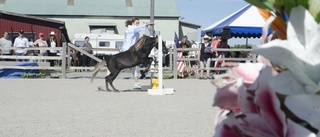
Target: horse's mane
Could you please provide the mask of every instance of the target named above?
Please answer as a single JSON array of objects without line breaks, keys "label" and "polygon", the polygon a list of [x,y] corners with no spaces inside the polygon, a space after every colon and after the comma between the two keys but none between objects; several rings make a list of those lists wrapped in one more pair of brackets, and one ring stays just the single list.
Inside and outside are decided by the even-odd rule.
[{"label": "horse's mane", "polygon": [[135,51],[139,51],[144,45],[148,37],[149,36],[144,35],[135,43],[134,48]]}]

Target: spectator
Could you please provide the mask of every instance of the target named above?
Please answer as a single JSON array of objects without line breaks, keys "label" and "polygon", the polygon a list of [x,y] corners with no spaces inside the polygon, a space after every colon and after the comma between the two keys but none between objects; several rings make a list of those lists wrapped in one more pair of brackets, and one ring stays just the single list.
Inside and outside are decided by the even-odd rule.
[{"label": "spectator", "polygon": [[[214,40],[212,41],[211,45],[213,49],[213,58],[217,58],[218,56],[218,52],[215,50],[218,46],[221,40],[221,36],[216,36]],[[211,61],[210,67],[215,67],[215,61]]]},{"label": "spectator", "polygon": [[[55,47],[59,47],[58,44],[58,43],[55,36],[55,32],[53,31],[51,31],[50,34],[50,38],[49,38],[46,40],[48,47],[55,48]],[[48,51],[47,52],[48,56],[57,56],[57,50],[50,50]],[[52,67],[54,66],[54,60],[49,60],[51,68]]]},{"label": "spectator", "polygon": [[[218,45],[217,48],[231,49],[230,48],[230,47],[227,42],[227,39],[222,39]],[[218,51],[218,58],[229,58],[230,56],[230,52],[228,51]],[[218,60],[217,62],[216,60],[215,67],[220,67],[223,62],[226,62],[223,60]],[[223,70],[219,71],[214,72],[217,74],[221,74],[227,72]]]},{"label": "spectator", "polygon": [[[230,47],[227,42],[227,39],[222,39],[219,43],[217,47],[218,48],[225,48],[230,49]],[[218,56],[222,58],[228,58],[230,56],[229,51],[218,51]]]},{"label": "spectator", "polygon": [[221,40],[221,36],[216,36],[216,38],[212,41],[211,46],[212,46],[214,53],[215,57],[219,56],[218,55],[218,52],[214,50],[215,49],[217,48]]},{"label": "spectator", "polygon": [[[36,40],[32,45],[32,47],[48,47],[48,45],[46,41],[44,39],[44,34],[43,33],[39,33],[39,39]],[[47,56],[47,51],[45,50],[39,50],[39,54],[37,55],[43,56]],[[46,60],[42,60],[40,61],[44,61]]]},{"label": "spectator", "polygon": [[[179,49],[180,48],[191,48],[191,42],[188,41],[188,37],[186,36],[184,36],[181,41]],[[184,51],[182,54],[183,56],[188,57],[189,55],[189,51]]]},{"label": "spectator", "polygon": [[[15,47],[19,49],[15,49],[15,55],[18,56],[25,56],[26,52],[26,50],[22,48],[24,48],[29,47],[29,43],[27,38],[24,37],[24,30],[20,29],[22,30],[19,30],[19,35],[16,39],[15,37],[14,46]],[[24,59],[17,59],[17,61],[27,61]]]},{"label": "spectator", "polygon": [[[93,53],[91,48],[92,48],[92,46],[89,42],[89,38],[90,37],[86,36],[83,44],[81,47],[85,48],[84,50],[90,54],[91,54]],[[82,67],[89,67],[91,63],[91,58],[86,55],[82,53],[81,52],[82,60]],[[83,71],[85,71],[84,69]]]},{"label": "spectator", "polygon": [[[213,56],[213,50],[211,44],[210,45],[209,40],[210,36],[209,38],[206,34],[203,38],[204,39],[204,43],[202,43],[200,49],[199,47],[199,52],[198,59],[200,62],[200,77],[199,79],[210,79],[210,65],[211,59]],[[204,66],[206,66],[206,70],[207,74],[205,75],[208,77],[204,78],[203,78]]]},{"label": "spectator", "polygon": [[[148,25],[153,25],[152,21],[151,23],[149,23],[140,25],[140,22],[138,18],[132,18],[131,22],[129,21],[126,22],[127,30],[126,28],[125,35],[125,39],[123,45],[121,49],[121,52],[125,52],[126,51],[136,43],[140,36],[140,33],[138,32],[145,31]],[[138,75],[137,66],[136,66],[132,68],[132,70],[133,76],[135,80],[135,84],[134,86],[138,88],[141,88],[141,84],[139,82]]]},{"label": "spectator", "polygon": [[[198,51],[191,51],[190,54],[190,58],[196,58],[198,53]],[[192,43],[191,48],[198,48],[198,47],[194,40],[191,40],[191,45]],[[192,67],[197,64],[196,61],[190,61],[190,63]]]},{"label": "spectator", "polygon": [[[9,49],[5,49],[7,48],[11,48],[12,47],[12,43],[10,39],[9,41],[9,37],[8,32],[4,31],[3,34],[3,36],[0,40],[0,55],[12,55],[11,51],[13,50]],[[12,61],[9,59],[2,59],[0,60],[7,61]]]}]

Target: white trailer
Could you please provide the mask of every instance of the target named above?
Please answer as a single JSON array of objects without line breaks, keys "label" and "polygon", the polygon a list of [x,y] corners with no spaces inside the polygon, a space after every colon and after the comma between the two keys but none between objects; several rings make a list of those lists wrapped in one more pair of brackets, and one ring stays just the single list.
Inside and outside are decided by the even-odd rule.
[{"label": "white trailer", "polygon": [[[79,34],[75,34],[73,39],[72,40],[72,41],[75,45],[79,47],[79,46],[83,45],[84,41],[84,39],[87,35],[90,39],[89,42],[92,46],[92,48],[101,48],[110,49],[110,51],[106,50],[93,50],[93,54],[96,56],[111,55],[119,53],[120,50],[123,44],[124,38],[124,36],[123,35],[113,34],[97,34],[87,33],[89,34],[81,33],[77,33]],[[118,49],[119,50],[114,50],[114,49]]]}]

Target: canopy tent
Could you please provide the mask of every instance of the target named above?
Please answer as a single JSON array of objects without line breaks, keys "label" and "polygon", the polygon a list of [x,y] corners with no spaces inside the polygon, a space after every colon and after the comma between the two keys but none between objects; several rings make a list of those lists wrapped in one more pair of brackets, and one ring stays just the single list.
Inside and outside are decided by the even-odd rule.
[{"label": "canopy tent", "polygon": [[[262,27],[263,27],[265,23],[265,19],[260,15],[259,10],[256,6],[248,5],[217,22],[202,30],[201,34],[203,37],[205,33],[206,34],[213,36],[221,35],[223,31],[223,28],[228,26],[230,28],[231,32],[231,37],[239,38],[243,37],[245,38],[249,38],[254,37],[252,38],[260,37],[262,32]],[[271,28],[270,30],[269,28],[269,35],[272,31]]]}]

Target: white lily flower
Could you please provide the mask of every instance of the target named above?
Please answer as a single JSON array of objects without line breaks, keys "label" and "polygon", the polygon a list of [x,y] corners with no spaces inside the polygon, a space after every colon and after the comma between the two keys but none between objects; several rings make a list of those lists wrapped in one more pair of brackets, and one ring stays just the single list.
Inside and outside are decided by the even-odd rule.
[{"label": "white lily flower", "polygon": [[302,95],[296,95],[288,96],[285,101],[285,104],[295,115],[301,119],[305,120],[307,122],[313,127],[319,130],[320,128],[320,96],[317,96],[308,94],[304,94]]},{"label": "white lily flower", "polygon": [[299,81],[302,85],[304,90],[303,91],[310,94],[314,94],[319,91],[316,90],[320,79],[320,27],[319,25],[305,8],[301,6],[299,6],[292,9],[290,19],[287,30],[287,40],[274,40],[268,43],[263,45],[254,51],[254,53],[262,55],[268,59],[273,63],[281,65],[285,67],[292,72],[293,77]]},{"label": "white lily flower", "polygon": [[284,95],[288,95],[285,100],[285,104],[291,112],[301,119],[309,123],[313,127],[320,130],[320,96],[314,94],[319,94],[320,70],[320,27],[308,11],[303,6],[299,6],[292,9],[290,19],[287,30],[287,40],[275,40],[263,45],[254,52],[267,58],[274,63],[286,67],[289,71],[283,71],[272,80],[270,82],[272,89]]}]

